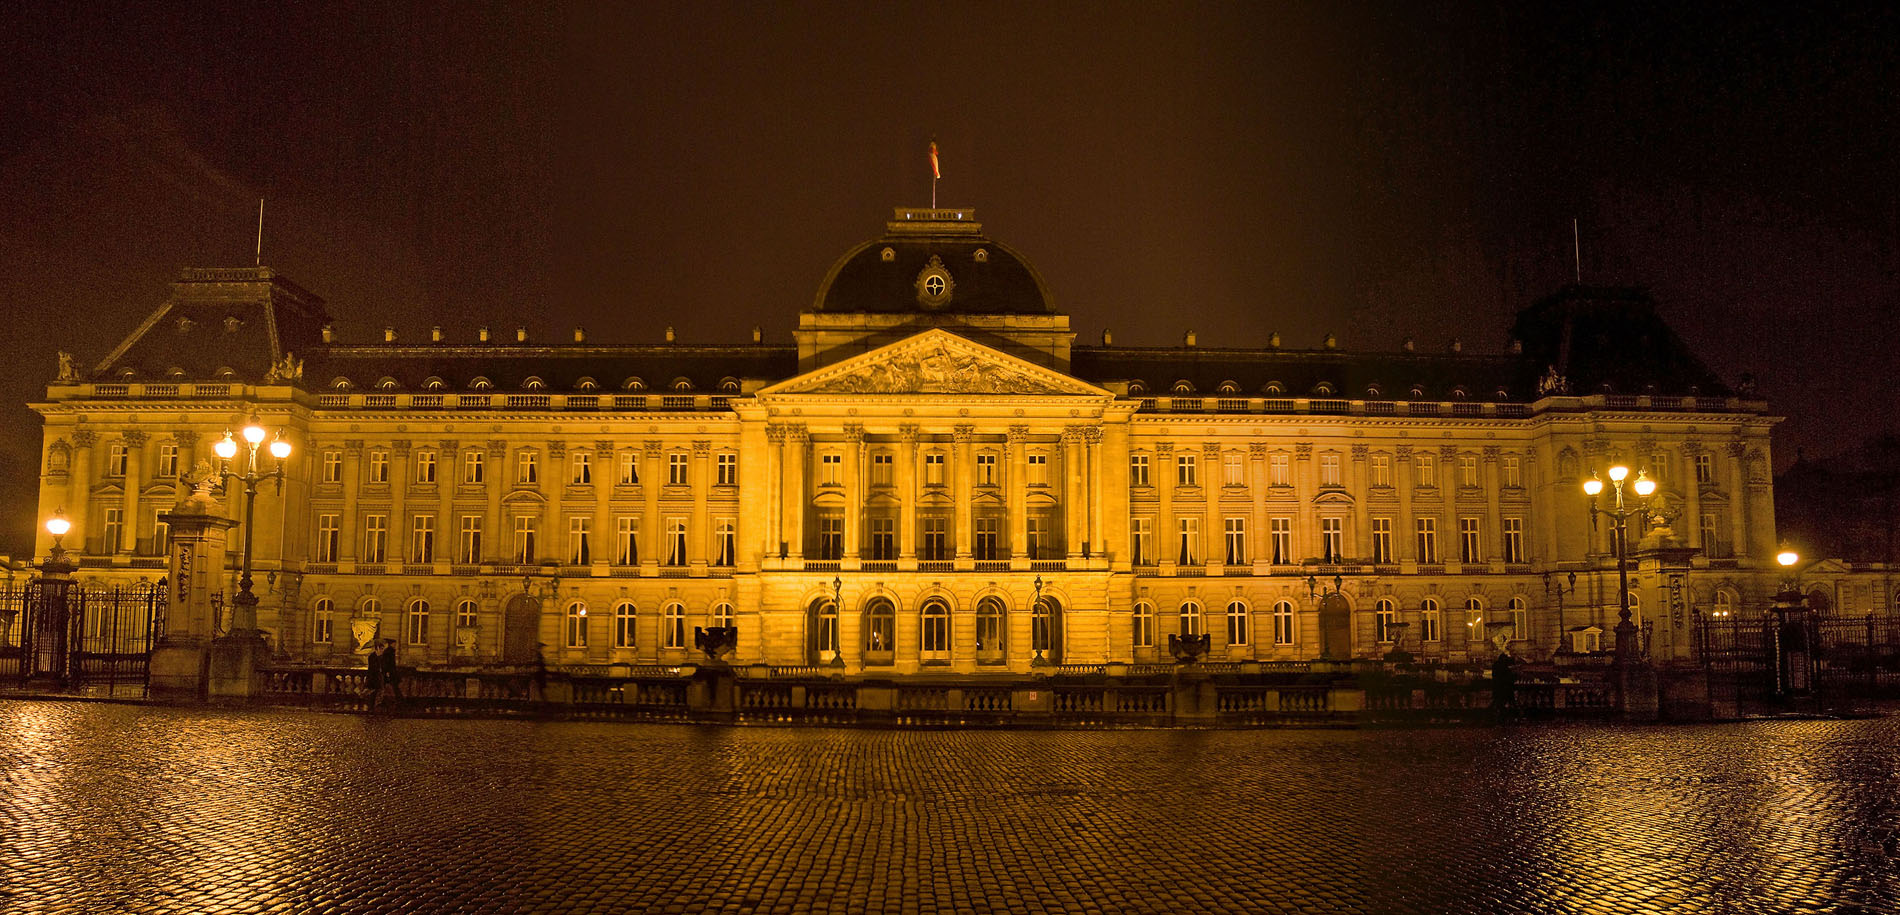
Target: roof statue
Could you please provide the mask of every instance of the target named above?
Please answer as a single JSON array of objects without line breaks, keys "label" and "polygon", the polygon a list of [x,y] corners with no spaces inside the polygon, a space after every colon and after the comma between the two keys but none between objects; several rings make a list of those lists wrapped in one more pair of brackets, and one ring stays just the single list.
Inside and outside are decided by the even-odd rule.
[{"label": "roof statue", "polygon": [[77,383],[79,379],[73,355],[68,352],[60,350],[57,355],[58,359],[58,373],[55,380],[60,383]]}]

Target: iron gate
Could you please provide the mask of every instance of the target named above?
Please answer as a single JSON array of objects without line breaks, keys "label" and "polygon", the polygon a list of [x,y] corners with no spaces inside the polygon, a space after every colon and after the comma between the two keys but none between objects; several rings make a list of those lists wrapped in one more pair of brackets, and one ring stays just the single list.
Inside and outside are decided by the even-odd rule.
[{"label": "iron gate", "polygon": [[1900,694],[1900,617],[1872,613],[1854,617],[1795,612],[1782,617],[1771,613],[1747,617],[1697,618],[1697,649],[1699,661],[1708,672],[1712,699],[1732,699],[1744,707],[1784,702],[1790,699],[1816,700],[1824,707],[1846,707],[1860,699]]},{"label": "iron gate", "polygon": [[62,589],[39,581],[0,590],[0,686],[92,689],[144,691],[152,649],[164,631],[165,587],[162,579],[158,582],[89,589],[73,583]]}]

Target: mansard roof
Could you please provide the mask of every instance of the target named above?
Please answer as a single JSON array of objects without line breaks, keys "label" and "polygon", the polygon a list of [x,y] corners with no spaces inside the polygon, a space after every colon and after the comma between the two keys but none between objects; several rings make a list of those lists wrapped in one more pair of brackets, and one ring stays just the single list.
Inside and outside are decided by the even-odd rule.
[{"label": "mansard roof", "polygon": [[1138,383],[1146,396],[1167,396],[1185,381],[1185,393],[1201,396],[1337,396],[1342,398],[1409,399],[1415,386],[1423,399],[1535,400],[1538,375],[1535,365],[1515,355],[1372,353],[1245,348],[1078,346],[1071,351],[1075,375],[1100,383]]},{"label": "mansard roof", "polygon": [[448,390],[468,390],[478,378],[485,380],[496,390],[521,390],[530,379],[537,379],[550,390],[572,391],[589,378],[603,391],[622,390],[629,381],[637,378],[647,391],[669,390],[682,378],[696,391],[715,391],[723,379],[774,381],[796,374],[797,354],[793,346],[756,344],[746,345],[664,344],[631,345],[498,343],[494,344],[431,344],[335,345],[315,347],[305,365],[303,385],[310,390],[327,389],[339,378],[347,379],[355,389],[369,389],[388,377],[402,390],[421,390],[430,379],[439,379]]},{"label": "mansard roof", "polygon": [[[973,210],[949,208],[931,209],[898,208],[884,235],[854,247],[835,263],[821,284],[812,309],[818,313],[1055,314],[1052,297],[1038,272],[1017,251],[986,236]],[[939,271],[948,279],[943,294],[934,296],[920,285],[931,273]]]},{"label": "mansard roof", "polygon": [[323,300],[277,274],[269,267],[247,268],[191,268],[184,271],[165,302],[88,373],[94,380],[116,380],[128,373],[142,380],[162,379],[175,371],[194,379],[216,378],[224,370],[241,379],[260,379],[289,352],[301,353],[321,339],[321,329],[329,320]]}]

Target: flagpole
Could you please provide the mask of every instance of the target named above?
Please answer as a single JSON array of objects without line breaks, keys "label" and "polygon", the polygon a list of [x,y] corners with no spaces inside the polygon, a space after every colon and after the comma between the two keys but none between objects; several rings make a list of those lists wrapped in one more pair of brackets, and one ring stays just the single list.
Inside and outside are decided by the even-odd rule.
[{"label": "flagpole", "polygon": [[263,227],[264,209],[264,199],[260,198],[259,205],[255,260],[255,266],[261,266],[261,247]]}]

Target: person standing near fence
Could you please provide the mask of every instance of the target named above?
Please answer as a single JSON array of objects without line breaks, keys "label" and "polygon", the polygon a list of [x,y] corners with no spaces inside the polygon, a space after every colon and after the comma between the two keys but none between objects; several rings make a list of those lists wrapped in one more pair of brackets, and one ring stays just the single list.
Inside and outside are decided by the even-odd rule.
[{"label": "person standing near fence", "polygon": [[372,712],[377,708],[384,683],[382,653],[380,642],[373,642],[366,658],[366,681],[368,696],[368,707]]},{"label": "person standing near fence", "polygon": [[397,650],[395,640],[385,640],[383,649],[379,654],[382,676],[385,685],[394,700],[400,700],[404,698],[400,687],[401,673],[398,666]]}]

